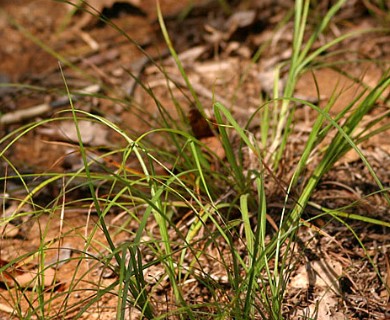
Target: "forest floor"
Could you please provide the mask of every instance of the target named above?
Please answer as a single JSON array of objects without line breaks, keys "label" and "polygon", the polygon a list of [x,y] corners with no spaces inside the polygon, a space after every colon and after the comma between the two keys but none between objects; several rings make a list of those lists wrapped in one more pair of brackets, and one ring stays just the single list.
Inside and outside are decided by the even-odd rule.
[{"label": "forest floor", "polygon": [[[185,115],[193,104],[188,88],[168,50],[161,32],[154,0],[130,1],[90,1],[95,7],[126,34],[86,13],[71,14],[72,6],[59,1],[41,0],[0,0],[0,84],[15,83],[19,86],[0,86],[0,128],[2,138],[26,124],[63,115],[59,111],[70,108],[64,82],[71,90],[90,93],[75,97],[74,103],[78,109],[107,118],[134,138],[161,125],[161,115],[156,104],[157,100],[173,119],[180,119],[177,105],[182,106]],[[274,81],[273,70],[291,57],[292,25],[289,21],[278,31],[274,32],[294,2],[243,1],[233,6],[235,14],[225,13],[219,1],[189,1],[161,0],[161,9],[171,38],[192,85],[207,113],[212,117],[212,101],[220,101],[231,111],[237,122],[244,126],[262,102],[262,96],[272,96]],[[296,252],[284,299],[284,318],[298,319],[317,312],[318,319],[389,319],[389,292],[378,275],[390,279],[389,251],[390,243],[388,227],[350,219],[348,225],[324,216],[297,232]],[[0,252],[1,266],[7,265],[13,259],[39,251],[43,236],[47,245],[61,243],[62,250],[48,250],[45,260],[70,260],[54,268],[57,286],[49,286],[45,294],[57,297],[48,305],[50,317],[72,319],[81,309],[99,287],[108,287],[115,276],[90,259],[81,263],[75,257],[85,251],[87,235],[93,231],[94,237],[88,254],[97,255],[107,251],[107,244],[103,232],[95,228],[98,218],[82,200],[87,198],[88,189],[67,193],[66,203],[83,203],[64,210],[38,216],[22,215],[18,225],[13,221],[14,233],[7,224],[1,226]],[[338,98],[330,113],[335,115],[367,88],[375,86],[390,66],[390,36],[388,32],[379,35],[365,34],[350,38],[330,49],[335,53],[328,63],[304,73],[297,83],[295,97],[323,106],[336,94]],[[54,172],[76,172],[82,164],[77,148],[77,136],[71,118],[29,130],[10,145],[10,139],[2,140],[2,148],[7,148],[0,161],[4,187],[2,203],[3,217],[9,216],[30,190],[43,182],[37,178],[25,179],[27,188],[6,176]],[[390,208],[382,196],[375,193],[378,186],[356,152],[349,152],[323,177],[312,198],[313,203],[330,208],[345,208],[346,212],[362,215],[389,223]],[[388,18],[371,12],[361,1],[350,1],[330,25],[328,32],[320,41],[326,42],[334,36],[371,27],[383,27]],[[294,133],[278,176],[288,181],[311,126],[318,114],[311,109],[301,105],[294,116]],[[390,188],[390,139],[387,131],[363,142],[360,146],[385,188]],[[39,301],[28,288],[14,287],[5,281],[0,287],[0,319],[18,318]],[[98,123],[80,123],[81,134],[85,143],[95,154],[99,154],[101,146],[123,148],[123,142],[119,134]],[[116,244],[128,241],[137,225],[117,208],[105,217]],[[218,284],[218,292],[212,295],[225,304],[231,289],[226,282],[226,270],[220,267],[218,259],[224,252],[209,248],[208,272]],[[114,319],[119,300],[112,294],[106,294],[84,311],[82,319]],[[34,197],[34,206],[25,203],[22,211],[31,213],[59,199],[63,185],[59,182],[40,189]],[[175,308],[169,283],[162,278],[156,291],[154,306],[162,313]],[[197,281],[189,282],[182,288],[187,303],[208,304],[211,296]],[[270,188],[268,192],[269,220],[277,222],[284,203],[281,193]],[[388,121],[389,93],[387,89],[387,97],[363,121],[368,121],[387,113],[382,121]],[[162,271],[158,265],[152,265],[145,277],[155,284]],[[184,217],[174,217],[177,229],[184,230],[189,219],[186,212],[177,212]],[[156,145],[169,149],[164,135],[157,132],[150,134]],[[271,44],[255,64],[252,60],[259,46],[267,41]],[[127,310],[129,319],[136,319],[139,313],[134,308]],[[289,69],[280,67],[281,87]],[[253,132],[260,131],[255,119],[247,128]],[[154,96],[131,77],[130,72],[150,89]],[[140,171],[134,159],[129,159],[128,167]],[[154,219],[145,227],[152,233],[156,227]],[[28,263],[30,267],[40,259],[33,255]],[[182,129],[191,132],[190,125],[183,123]],[[348,63],[332,66],[332,61],[343,61]],[[172,229],[172,242],[179,240]],[[312,212],[307,212],[303,219],[310,219]],[[111,165],[120,160],[113,155]],[[145,249],[146,262],[151,253]]]}]

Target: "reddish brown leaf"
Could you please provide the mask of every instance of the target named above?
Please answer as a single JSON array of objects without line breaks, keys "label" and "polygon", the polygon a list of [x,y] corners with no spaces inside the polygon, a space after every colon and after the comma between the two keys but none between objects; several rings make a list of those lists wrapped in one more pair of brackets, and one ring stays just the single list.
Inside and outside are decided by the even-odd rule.
[{"label": "reddish brown leaf", "polygon": [[[198,139],[200,139],[214,136],[214,133],[211,128],[210,125],[209,121],[206,120],[202,115],[199,110],[195,108],[191,108],[188,116],[189,120],[194,136]],[[210,122],[213,122],[213,119],[210,119]]]}]

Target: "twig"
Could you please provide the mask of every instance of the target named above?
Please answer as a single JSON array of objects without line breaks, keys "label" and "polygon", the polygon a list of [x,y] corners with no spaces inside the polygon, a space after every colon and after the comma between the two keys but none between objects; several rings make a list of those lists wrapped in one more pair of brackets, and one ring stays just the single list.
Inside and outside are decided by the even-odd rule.
[{"label": "twig", "polygon": [[[41,115],[49,112],[53,109],[61,107],[67,105],[69,101],[67,96],[63,96],[56,100],[49,103],[42,104],[28,108],[7,113],[0,117],[0,125],[3,126],[21,122]],[[77,94],[91,94],[96,93],[100,90],[100,86],[96,85],[91,85],[75,93],[73,99],[77,100],[78,98]]]}]

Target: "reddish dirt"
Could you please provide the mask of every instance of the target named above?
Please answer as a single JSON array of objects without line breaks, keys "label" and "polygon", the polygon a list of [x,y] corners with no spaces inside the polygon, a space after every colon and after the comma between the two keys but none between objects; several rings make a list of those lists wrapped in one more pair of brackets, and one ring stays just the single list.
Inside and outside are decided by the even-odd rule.
[{"label": "reddish dirt", "polygon": [[[133,6],[127,1],[106,7],[104,12],[125,34],[84,14],[70,16],[70,7],[60,2],[45,0],[0,0],[0,83],[18,83],[24,86],[0,88],[0,110],[2,115],[21,110],[29,110],[37,105],[67,101],[62,71],[68,88],[77,91],[96,83],[99,93],[110,98],[79,97],[75,102],[77,108],[102,116],[117,124],[134,138],[150,129],[162,127],[162,120],[153,98],[132,80],[131,73],[149,87],[173,119],[185,119],[177,122],[181,129],[190,132],[185,115],[194,101],[168,53],[158,24],[154,0],[143,0]],[[254,110],[263,103],[261,95],[271,94],[273,81],[269,76],[274,67],[290,58],[291,24],[271,39],[272,32],[291,4],[269,5],[268,1],[255,4],[243,0],[235,10],[257,10],[258,20],[246,28],[238,28],[231,33],[223,28],[226,18],[217,2],[198,1],[190,11],[192,1],[162,1],[162,8],[171,37],[178,52],[186,54],[181,59],[196,93],[209,114],[213,99],[224,102],[241,124],[245,124]],[[299,231],[294,269],[286,298],[285,318],[297,319],[309,310],[314,313],[316,297],[323,296],[319,319],[341,319],[344,314],[349,319],[389,319],[388,307],[389,295],[373,267],[367,260],[367,253],[383,277],[390,277],[388,261],[388,228],[348,220],[365,245],[366,253],[343,224],[325,218],[316,220],[316,225],[323,230],[318,234],[315,226]],[[49,288],[44,297],[56,296],[47,314],[53,317],[72,319],[93,296],[97,287],[109,286],[115,279],[114,272],[103,269],[98,257],[109,252],[102,230],[97,227],[97,216],[84,201],[67,209],[62,218],[59,204],[54,205],[61,193],[62,183],[51,184],[36,196],[36,206],[56,208],[38,216],[22,214],[39,210],[28,204],[21,210],[16,235],[10,236],[2,229],[0,259],[9,261],[38,250],[43,236],[48,249],[46,259],[58,259],[58,247],[71,248],[75,259],[58,267],[57,286]],[[390,56],[389,37],[382,34],[377,37],[363,36],[347,41],[351,52],[346,60],[355,60],[344,67],[342,75],[329,67],[306,73],[297,84],[297,96],[317,103],[317,89],[320,93],[319,105],[324,106],[334,94],[341,94],[331,113],[336,114],[362,91],[365,85],[373,86],[389,67]],[[76,142],[69,139],[71,129],[64,120],[64,128],[57,122],[47,124],[26,134],[11,145],[2,159],[1,172],[4,177],[16,173],[62,172],[77,169],[81,162]],[[367,169],[354,153],[350,151],[323,180],[311,201],[329,208],[339,208],[356,199],[352,212],[388,222],[389,205],[376,192],[376,185]],[[387,19],[378,13],[370,15],[362,1],[354,5],[348,5],[330,29],[333,34],[384,25]],[[390,143],[387,131],[364,142],[361,147],[385,187],[390,187]],[[201,304],[218,295],[222,303],[228,301],[229,292],[217,257],[226,254],[211,246],[208,258],[209,271],[220,283],[214,295],[189,281],[185,290],[188,301]],[[299,107],[296,113],[296,134],[287,149],[288,159],[279,175],[291,176],[292,165],[297,163],[311,123],[318,115],[307,107]],[[19,318],[14,310],[18,308],[25,315],[30,306],[20,293],[33,297],[30,289],[7,288],[3,285],[0,289],[0,319]],[[83,136],[94,154],[99,154],[102,145],[109,150],[123,146],[127,143],[116,133],[104,127],[86,128]],[[128,220],[119,208],[107,215],[107,223],[117,245],[133,239],[137,226],[134,220]],[[81,319],[112,319],[116,315],[117,301],[115,296],[107,294],[86,310]],[[337,271],[339,293],[332,296],[324,289],[326,285],[306,283],[311,269],[325,277],[324,267],[318,266],[325,261],[329,262],[329,268]],[[42,119],[51,119],[70,106],[65,102],[62,106],[25,119],[1,125],[2,136]],[[173,304],[172,290],[166,280],[162,279],[153,302],[162,313]],[[12,198],[3,207],[3,216],[27,194],[22,186],[10,182],[6,187]],[[372,120],[388,112],[389,89],[384,96],[367,120]],[[250,60],[259,44],[272,39],[271,49],[255,64]],[[280,195],[276,191],[270,199],[270,215],[280,216]],[[17,267],[24,269],[35,268],[41,258],[36,255]],[[88,198],[89,189],[73,192],[69,201]],[[145,59],[145,53],[157,61],[172,81],[168,82],[161,70]],[[166,144],[163,133],[150,135],[157,146]],[[148,270],[150,279],[156,279],[161,271],[157,266]],[[114,154],[106,163],[115,168],[120,158]],[[137,319],[139,312],[133,308],[127,311],[130,319]],[[357,63],[362,58],[375,59],[384,63]],[[87,246],[91,259],[78,259]],[[43,181],[32,179],[26,182],[34,186]],[[183,105],[184,115],[177,111],[175,104]],[[255,120],[249,128],[255,132],[259,127]],[[131,157],[128,166],[139,171]],[[147,227],[153,231],[156,223],[151,220]],[[106,264],[116,268],[114,258]],[[345,52],[341,52],[332,61],[337,61]],[[134,209],[137,216],[142,214],[142,209]],[[281,68],[282,79],[288,70]],[[312,207],[304,218],[310,219]],[[172,242],[180,236],[172,233]],[[80,279],[73,289],[74,279]],[[185,224],[185,218],[176,225]],[[388,114],[381,123],[388,121]],[[4,146],[12,139],[6,139]]]}]

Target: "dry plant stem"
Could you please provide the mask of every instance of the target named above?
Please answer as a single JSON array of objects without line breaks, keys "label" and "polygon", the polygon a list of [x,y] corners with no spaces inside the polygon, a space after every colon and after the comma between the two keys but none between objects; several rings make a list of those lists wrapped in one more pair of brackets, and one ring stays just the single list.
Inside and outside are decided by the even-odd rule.
[{"label": "dry plant stem", "polygon": [[4,115],[0,118],[0,125],[8,125],[16,123],[19,123],[25,120],[37,117],[47,113],[51,111],[52,107],[48,104],[42,104],[26,109],[19,110],[12,112],[10,112]]},{"label": "dry plant stem", "polygon": [[[30,119],[38,117],[51,112],[56,108],[62,107],[69,104],[68,97],[62,97],[50,103],[46,103],[28,108],[7,113],[0,117],[0,125],[8,125],[21,122]],[[91,94],[99,92],[100,88],[98,85],[92,85],[84,88],[77,93],[84,94]],[[73,97],[74,102],[78,97]]]}]

